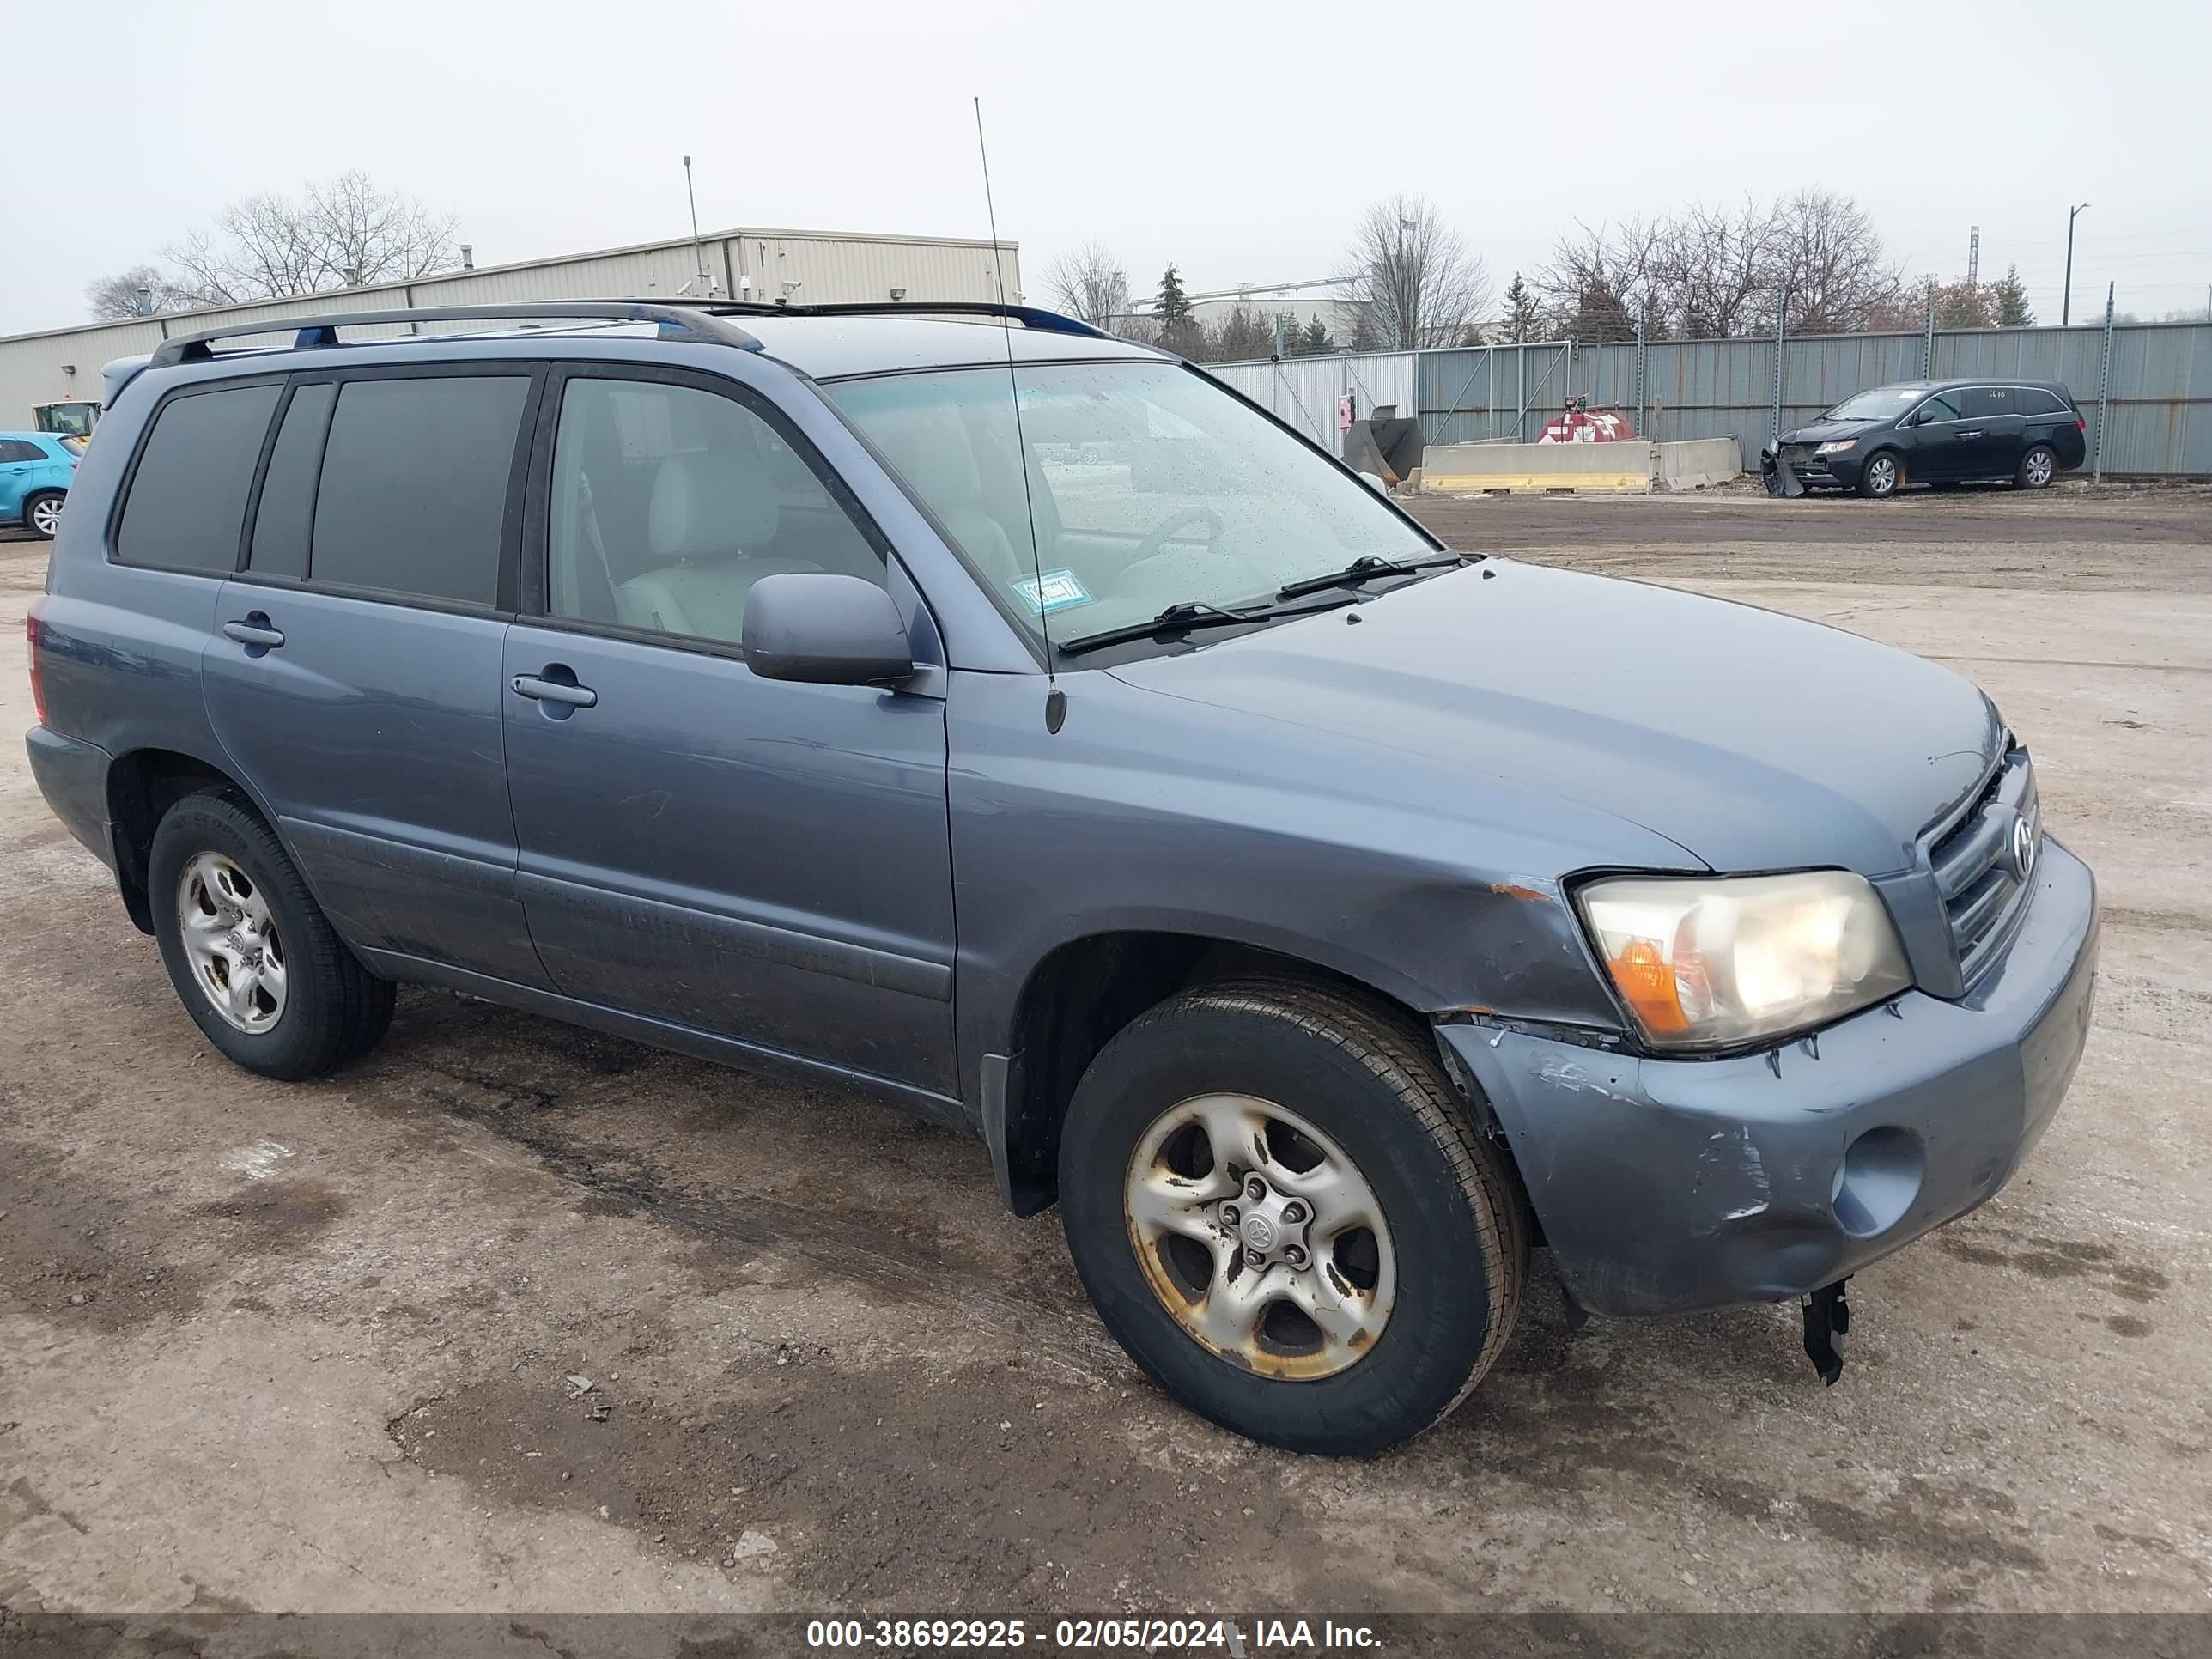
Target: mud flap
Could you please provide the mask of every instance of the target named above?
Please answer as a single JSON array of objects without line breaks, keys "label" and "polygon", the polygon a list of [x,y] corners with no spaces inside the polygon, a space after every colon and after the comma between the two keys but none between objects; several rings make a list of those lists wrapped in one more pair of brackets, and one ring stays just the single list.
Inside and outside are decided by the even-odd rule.
[{"label": "mud flap", "polygon": [[1806,1353],[1826,1386],[1832,1386],[1841,1376],[1844,1366],[1835,1341],[1850,1329],[1850,1311],[1845,1297],[1846,1278],[1815,1291],[1802,1299],[1803,1344]]}]

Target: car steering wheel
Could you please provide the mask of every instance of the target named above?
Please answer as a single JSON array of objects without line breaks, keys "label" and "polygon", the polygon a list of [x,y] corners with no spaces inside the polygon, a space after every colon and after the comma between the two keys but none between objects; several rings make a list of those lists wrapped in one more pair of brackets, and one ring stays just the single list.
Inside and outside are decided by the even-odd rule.
[{"label": "car steering wheel", "polygon": [[1209,528],[1206,544],[1209,551],[1218,547],[1226,527],[1223,520],[1210,508],[1193,505],[1173,513],[1148,532],[1134,550],[1127,563],[1133,565],[1158,555],[1170,537],[1186,526],[1203,523]]}]

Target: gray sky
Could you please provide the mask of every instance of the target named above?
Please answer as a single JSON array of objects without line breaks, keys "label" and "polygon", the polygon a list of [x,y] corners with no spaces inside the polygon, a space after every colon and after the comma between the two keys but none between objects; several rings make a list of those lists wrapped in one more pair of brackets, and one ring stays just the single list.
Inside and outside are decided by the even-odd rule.
[{"label": "gray sky", "polygon": [[[103,3],[9,9],[10,61],[41,66],[14,94],[40,100],[40,161],[14,192],[15,218],[0,244],[0,333],[84,321],[84,283],[150,257],[231,198],[356,167],[457,217],[483,264],[684,234],[682,153],[696,157],[702,223],[982,235],[970,95],[985,100],[1002,234],[1019,240],[1030,298],[1054,255],[1094,237],[1117,250],[1139,293],[1173,259],[1194,291],[1320,276],[1336,269],[1361,207],[1396,188],[1433,198],[1486,258],[1496,285],[1540,263],[1565,226],[1819,184],[1859,198],[1912,273],[1963,274],[1969,224],[1980,224],[1984,278],[2017,262],[2041,321],[2057,321],[2068,204],[2086,199],[2075,252],[2075,317],[2097,314],[2111,278],[2121,308],[2148,315],[2206,305],[2212,280],[2212,8],[2202,1],[1892,4],[1855,0],[1828,8],[1568,0],[1508,6],[1407,0],[1398,5],[1012,4],[1002,0],[639,7],[556,0],[495,6],[468,0],[198,0],[192,5]],[[1363,38],[1364,21],[1394,21],[1394,40]]]}]

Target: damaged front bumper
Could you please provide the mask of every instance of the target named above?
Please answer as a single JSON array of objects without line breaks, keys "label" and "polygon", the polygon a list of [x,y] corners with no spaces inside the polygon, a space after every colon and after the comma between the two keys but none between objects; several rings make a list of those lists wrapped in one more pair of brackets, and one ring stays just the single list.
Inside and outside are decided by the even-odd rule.
[{"label": "damaged front bumper", "polygon": [[1649,1060],[1487,1024],[1441,1024],[1438,1036],[1481,1091],[1505,1134],[1561,1278],[1582,1305],[1597,1313],[1650,1316],[1810,1295],[1975,1207],[1999,1191],[2032,1149],[2063,1098],[2084,1044],[2093,998],[2098,923],[2094,877],[2062,843],[2046,837],[2032,900],[2013,944],[1957,1002],[1912,992],[1773,1051],[1717,1060]]}]

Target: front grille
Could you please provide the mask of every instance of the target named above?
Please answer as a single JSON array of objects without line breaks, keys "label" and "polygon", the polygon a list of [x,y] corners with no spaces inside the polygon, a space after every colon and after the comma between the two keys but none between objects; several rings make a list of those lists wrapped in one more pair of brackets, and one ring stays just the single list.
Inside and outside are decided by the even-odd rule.
[{"label": "front grille", "polygon": [[[1963,981],[1970,984],[2010,938],[2020,920],[2030,887],[2028,877],[2041,850],[2039,806],[2032,763],[2025,749],[2014,746],[2005,754],[1980,792],[1933,832],[1929,854],[1930,869],[1946,911]],[[2021,859],[2014,827],[2026,822],[2027,859]]]}]

